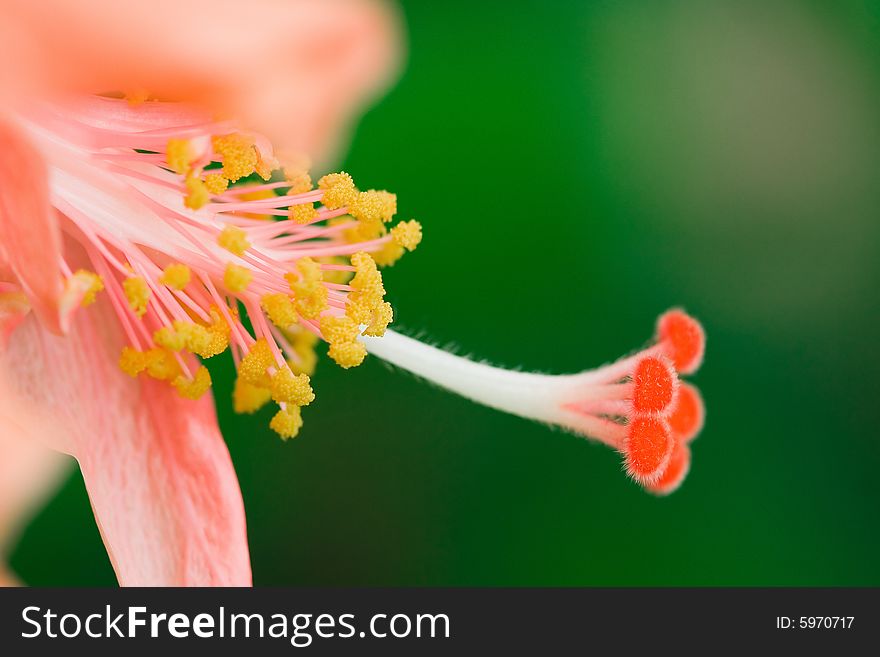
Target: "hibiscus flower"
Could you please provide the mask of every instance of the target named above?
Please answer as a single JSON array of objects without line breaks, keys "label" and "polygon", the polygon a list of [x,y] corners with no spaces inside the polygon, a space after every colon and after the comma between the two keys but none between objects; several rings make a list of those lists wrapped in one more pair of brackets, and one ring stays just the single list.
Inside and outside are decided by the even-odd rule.
[{"label": "hibiscus flower", "polygon": [[[384,190],[360,190],[348,172],[327,173],[313,182],[305,152],[325,161],[355,109],[386,83],[396,60],[395,20],[385,6],[364,1],[261,0],[247,4],[197,0],[185,3],[32,2],[5,2],[3,33],[12,55],[1,64],[4,81],[0,141],[0,426],[26,462],[50,476],[55,466],[43,457],[55,451],[73,455],[80,466],[99,527],[120,583],[127,585],[248,585],[251,580],[243,506],[232,464],[218,430],[205,361],[229,352],[237,365],[234,410],[248,414],[270,403],[277,406],[269,426],[284,440],[296,437],[303,423],[301,409],[316,399],[311,384],[316,342],[325,341],[329,358],[342,368],[357,367],[369,353],[487,406],[568,429],[621,451],[627,472],[649,491],[663,495],[677,488],[688,471],[691,441],[702,427],[703,405],[696,389],[678,380],[702,362],[704,339],[700,324],[678,309],[660,316],[653,345],[609,365],[573,375],[556,376],[510,371],[465,359],[387,329],[393,318],[380,271],[420,244],[422,229],[416,220],[397,221],[397,197]],[[6,481],[22,502],[32,498],[23,483]]]}]

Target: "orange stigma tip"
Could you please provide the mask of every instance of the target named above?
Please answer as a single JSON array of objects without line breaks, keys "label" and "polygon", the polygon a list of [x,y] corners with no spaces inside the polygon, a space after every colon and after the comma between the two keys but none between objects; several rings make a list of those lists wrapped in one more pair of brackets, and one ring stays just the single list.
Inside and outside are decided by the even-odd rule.
[{"label": "orange stigma tip", "polygon": [[682,383],[679,389],[676,404],[667,420],[674,435],[682,441],[689,442],[696,438],[703,426],[705,413],[704,403],[698,390],[692,385]]},{"label": "orange stigma tip", "polygon": [[634,410],[639,413],[659,413],[667,409],[674,401],[678,385],[678,379],[672,366],[667,359],[659,357],[646,357],[639,361],[635,366],[632,377],[633,381],[633,391],[632,402]]},{"label": "orange stigma tip", "polygon": [[640,416],[631,420],[628,426],[627,436],[623,446],[626,470],[630,476],[641,484],[646,485],[657,481],[664,472],[669,462],[674,443],[670,430],[666,422],[661,419],[649,416]]},{"label": "orange stigma tip", "polygon": [[669,462],[664,472],[657,481],[652,484],[646,484],[645,488],[654,494],[663,496],[668,495],[678,489],[686,477],[690,469],[691,455],[689,447],[682,441],[676,440]]},{"label": "orange stigma tip", "polygon": [[664,344],[666,354],[673,362],[677,371],[686,374],[690,374],[696,371],[702,363],[705,345],[705,333],[699,322],[682,311],[676,308],[665,313],[658,319],[657,328],[657,335],[658,341]]}]

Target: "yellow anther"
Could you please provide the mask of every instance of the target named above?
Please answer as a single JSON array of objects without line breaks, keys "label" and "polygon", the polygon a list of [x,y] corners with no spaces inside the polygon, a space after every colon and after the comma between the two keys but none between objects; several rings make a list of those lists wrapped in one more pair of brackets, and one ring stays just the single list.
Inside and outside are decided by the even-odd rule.
[{"label": "yellow anther", "polygon": [[340,172],[327,175],[318,180],[318,188],[324,191],[322,202],[324,206],[330,209],[336,209],[347,205],[355,200],[358,192],[350,175],[344,172]]},{"label": "yellow anther", "polygon": [[[180,351],[185,348],[194,353],[205,358],[210,357],[222,352],[229,343],[225,332],[219,329],[215,331],[214,327],[208,327],[191,322],[176,320],[171,327],[166,326],[159,329],[153,334],[153,339],[156,344],[172,351]],[[219,336],[221,344],[216,344]]]},{"label": "yellow anther", "polygon": [[285,169],[285,175],[291,187],[288,190],[288,194],[294,195],[308,192],[312,190],[312,180],[310,175],[306,172],[301,172],[291,176]]},{"label": "yellow anther", "polygon": [[422,228],[420,222],[411,219],[410,221],[400,222],[390,231],[393,241],[409,251],[413,251],[422,239]]},{"label": "yellow anther", "polygon": [[300,275],[304,280],[317,282],[322,280],[322,272],[319,263],[309,257],[303,257],[298,260],[296,264],[296,268]]},{"label": "yellow anther", "polygon": [[153,378],[161,380],[172,380],[181,373],[180,366],[171,352],[159,347],[156,347],[144,352],[147,373]]},{"label": "yellow anther", "polygon": [[261,304],[263,309],[271,321],[280,328],[285,329],[296,323],[298,318],[294,305],[289,296],[283,293],[265,294],[261,299]]},{"label": "yellow anther", "polygon": [[310,384],[309,376],[305,374],[294,375],[291,370],[282,367],[271,378],[271,389],[272,399],[280,403],[293,404],[299,406],[307,405],[313,401],[315,396]]},{"label": "yellow anther", "polygon": [[354,341],[359,332],[359,327],[352,319],[346,316],[339,316],[325,315],[321,317],[320,324],[321,332],[327,342],[331,344]]},{"label": "yellow anther", "polygon": [[293,293],[295,308],[300,315],[308,319],[314,319],[328,307],[327,300],[329,290],[321,284],[322,276],[320,265],[309,257],[304,257],[297,261],[296,268],[298,273],[290,272],[284,275]]},{"label": "yellow anther", "polygon": [[[188,348],[202,358],[212,357],[225,351],[229,344],[230,327],[216,309],[212,307],[211,312],[212,323],[208,326],[193,325],[192,333],[188,340]],[[201,331],[202,327],[207,333],[207,341],[203,341]]]},{"label": "yellow anther", "polygon": [[239,377],[236,379],[233,392],[233,408],[236,413],[254,413],[265,405],[271,398],[271,392],[268,388],[259,387],[245,381]]},{"label": "yellow anther", "polygon": [[373,259],[368,253],[363,252],[359,252],[351,255],[351,263],[355,268],[356,272],[354,277],[351,282],[351,287],[355,290],[365,292],[372,292],[383,296],[385,292],[382,282],[381,272],[380,274]]},{"label": "yellow anther", "polygon": [[239,365],[239,377],[250,384],[262,387],[269,388],[271,383],[266,371],[270,367],[276,365],[275,360],[271,350],[267,342],[264,338],[260,338],[252,346],[250,350],[242,359]]},{"label": "yellow anther", "polygon": [[396,195],[386,191],[370,190],[365,192],[359,192],[350,203],[348,208],[349,214],[362,221],[369,222],[389,222],[397,211],[397,202]]},{"label": "yellow anther", "polygon": [[405,254],[405,249],[393,240],[384,244],[379,250],[372,253],[372,256],[377,265],[384,267],[392,265],[400,259]]},{"label": "yellow anther", "polygon": [[362,343],[357,341],[332,344],[328,350],[328,355],[340,366],[346,369],[360,365],[363,361],[366,355],[366,349]]},{"label": "yellow anther", "polygon": [[104,289],[104,283],[102,278],[93,272],[83,269],[79,269],[66,281],[66,292],[76,296],[80,295],[79,304],[84,307],[92,305],[96,300],[96,294]]},{"label": "yellow anther", "polygon": [[328,355],[342,367],[347,368],[359,365],[364,359],[366,352],[364,345],[356,340],[359,330],[358,324],[348,316],[341,317],[326,315],[321,318],[320,326],[323,337],[330,345]]},{"label": "yellow anther", "polygon": [[251,139],[239,134],[229,134],[211,138],[214,151],[222,157],[223,166],[222,174],[229,182],[234,182],[253,173],[258,163],[258,156]]},{"label": "yellow anther", "polygon": [[296,437],[303,423],[299,406],[289,406],[285,409],[282,409],[277,412],[270,422],[270,428],[277,433],[282,439],[287,440]]},{"label": "yellow anther", "polygon": [[184,206],[193,210],[198,210],[208,203],[210,199],[210,194],[205,184],[196,174],[192,172],[185,177],[185,185],[188,192],[184,199]]},{"label": "yellow anther", "polygon": [[165,267],[158,280],[159,283],[173,288],[179,290],[183,290],[189,283],[191,279],[191,270],[187,265],[179,263],[174,263]]},{"label": "yellow anther", "polygon": [[204,183],[207,190],[213,195],[219,195],[226,191],[228,187],[229,181],[221,175],[217,173],[208,173],[204,179]]},{"label": "yellow anther", "polygon": [[188,399],[199,399],[211,386],[211,378],[207,368],[200,365],[192,379],[181,375],[176,376],[171,383],[177,390],[179,395]]},{"label": "yellow anther", "polygon": [[138,317],[142,317],[146,312],[151,293],[146,281],[141,276],[135,276],[127,278],[123,282],[123,290],[130,307]]},{"label": "yellow anther", "polygon": [[156,345],[163,347],[172,351],[181,351],[186,345],[185,337],[173,327],[168,326],[164,326],[155,331],[153,335],[153,340]]},{"label": "yellow anther", "polygon": [[217,243],[223,248],[236,255],[242,256],[251,245],[244,230],[235,226],[227,225],[220,233],[217,239]]},{"label": "yellow anther", "polygon": [[172,138],[167,142],[166,149],[166,159],[169,166],[173,171],[181,175],[185,175],[189,172],[191,164],[196,159],[196,153],[191,142],[185,139]]},{"label": "yellow anther", "polygon": [[381,337],[385,332],[388,326],[393,320],[393,310],[391,304],[387,302],[382,302],[375,308],[372,320],[363,332],[364,335],[375,337]]},{"label": "yellow anther", "polygon": [[295,223],[301,225],[305,225],[314,221],[318,216],[318,211],[314,208],[314,203],[303,203],[301,204],[289,206],[289,219]]},{"label": "yellow anther", "polygon": [[132,377],[135,377],[147,368],[147,359],[146,354],[129,346],[125,346],[122,350],[119,360],[119,366],[121,370]]},{"label": "yellow anther", "polygon": [[234,293],[240,293],[246,290],[252,279],[253,275],[251,271],[244,267],[236,265],[233,263],[228,263],[224,273],[224,284],[228,290]]},{"label": "yellow anther", "polygon": [[372,257],[368,253],[358,252],[351,257],[352,264],[356,269],[356,273],[350,284],[352,290],[348,295],[345,314],[358,324],[369,324],[373,319],[374,310],[379,306],[385,293],[381,276]]}]

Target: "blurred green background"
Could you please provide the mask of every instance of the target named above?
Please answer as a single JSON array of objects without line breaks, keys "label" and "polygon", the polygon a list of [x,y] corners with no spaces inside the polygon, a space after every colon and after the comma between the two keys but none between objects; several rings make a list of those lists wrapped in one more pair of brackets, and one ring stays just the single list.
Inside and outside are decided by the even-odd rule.
[{"label": "blurred green background", "polygon": [[[215,371],[221,421],[239,476],[247,510],[255,583],[268,585],[880,585],[880,415],[878,411],[880,283],[880,7],[863,2],[470,2],[404,2],[410,53],[402,81],[362,121],[344,165],[363,187],[386,187],[398,193],[402,216],[421,219],[427,236],[419,250],[385,273],[399,326],[500,364],[558,372],[575,371],[614,359],[648,340],[658,313],[680,304],[702,320],[709,338],[706,362],[696,378],[708,405],[707,425],[695,444],[692,472],[680,491],[663,500],[647,495],[622,474],[619,457],[604,447],[472,404],[371,361],[348,373],[323,359],[313,382],[319,399],[305,411],[305,429],[287,445],[268,431],[269,410],[257,417],[235,417],[230,408],[231,360]],[[78,473],[26,531],[11,563],[25,581],[36,585],[115,584]]]}]

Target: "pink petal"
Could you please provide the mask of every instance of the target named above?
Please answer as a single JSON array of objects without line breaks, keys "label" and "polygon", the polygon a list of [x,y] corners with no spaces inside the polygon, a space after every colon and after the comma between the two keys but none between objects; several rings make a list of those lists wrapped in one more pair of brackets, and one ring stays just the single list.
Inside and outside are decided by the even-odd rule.
[{"label": "pink petal", "polygon": [[213,109],[241,119],[249,128],[267,133],[280,147],[306,151],[316,157],[324,155],[355,110],[391,81],[399,55],[398,22],[389,5],[369,0],[236,0],[157,0],[137,4],[112,0],[47,0],[37,3],[26,0],[7,0],[3,5],[0,35],[5,55],[0,61],[0,75],[10,96],[20,95],[23,88],[43,94],[49,89],[96,92],[146,90],[156,97],[204,102]]},{"label": "pink petal", "polygon": [[57,219],[50,205],[46,167],[38,152],[14,126],[0,119],[0,225],[0,260],[16,277],[37,313],[48,329],[61,334],[65,328],[58,309],[62,290],[62,274],[59,268],[61,249],[61,238]]},{"label": "pink petal", "polygon": [[104,298],[95,305],[77,313],[68,337],[60,338],[49,334],[30,316],[12,333],[8,349],[0,353],[0,427],[22,440],[37,441],[75,456],[80,463],[97,521],[121,585],[250,585],[251,579],[243,504],[230,457],[217,426],[212,401],[208,396],[197,402],[180,399],[168,384],[130,379],[114,364],[122,344],[117,321]]}]

